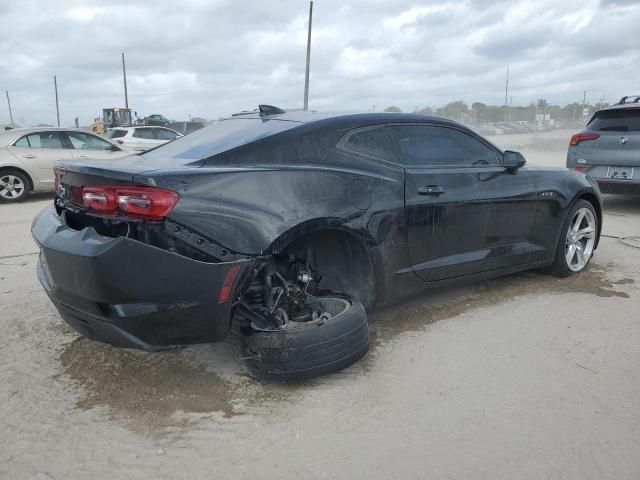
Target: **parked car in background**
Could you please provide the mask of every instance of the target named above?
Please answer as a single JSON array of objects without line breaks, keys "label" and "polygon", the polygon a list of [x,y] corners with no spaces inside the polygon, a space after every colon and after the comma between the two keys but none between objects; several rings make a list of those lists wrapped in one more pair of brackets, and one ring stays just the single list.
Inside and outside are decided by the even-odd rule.
[{"label": "parked car in background", "polygon": [[24,199],[29,191],[51,191],[54,187],[54,178],[53,169],[56,160],[89,159],[107,160],[119,158],[129,155],[130,153],[106,139],[82,130],[52,128],[28,128],[14,129],[0,132],[0,202],[16,202]]},{"label": "parked car in background", "polygon": [[183,122],[175,122],[167,124],[166,127],[176,131],[183,135],[187,135],[196,131],[200,129],[204,128],[204,124],[200,122],[190,121],[185,121]]},{"label": "parked car in background", "polygon": [[164,127],[138,126],[134,127],[118,127],[107,130],[107,137],[119,145],[128,150],[134,152],[142,152],[171,141],[184,135],[174,130]]},{"label": "parked car in background", "polygon": [[58,180],[61,187],[53,204],[33,222],[32,232],[41,249],[37,276],[64,320],[86,337],[124,347],[158,350],[187,344],[220,341],[233,329],[241,335],[247,367],[255,377],[270,380],[299,380],[342,369],[361,358],[369,348],[366,309],[397,302],[430,287],[488,278],[541,267],[560,277],[569,276],[585,269],[599,241],[603,208],[596,184],[586,175],[563,169],[528,168],[522,154],[502,150],[457,122],[435,117],[403,113],[329,114],[285,110],[263,105],[258,111],[239,114],[149,152],[123,160],[116,165],[59,161]]},{"label": "parked car in background", "polygon": [[596,112],[583,131],[572,136],[568,149],[567,160],[567,167],[587,174],[597,181],[600,188],[604,193],[640,193],[640,95],[624,97],[615,105]]},{"label": "parked car in background", "polygon": [[169,119],[160,114],[153,114],[146,117],[144,117],[143,121],[144,125],[153,126],[165,126],[171,122]]}]

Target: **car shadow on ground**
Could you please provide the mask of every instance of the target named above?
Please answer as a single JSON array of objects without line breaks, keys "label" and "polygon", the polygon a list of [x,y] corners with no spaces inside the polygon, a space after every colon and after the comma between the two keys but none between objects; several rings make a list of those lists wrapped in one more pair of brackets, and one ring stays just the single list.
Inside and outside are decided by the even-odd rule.
[{"label": "car shadow on ground", "polygon": [[29,203],[41,201],[49,199],[53,200],[54,196],[54,192],[32,192],[28,195],[27,195],[25,199],[20,202],[23,203]]},{"label": "car shadow on ground", "polygon": [[628,214],[640,212],[640,194],[636,195],[615,195],[609,194],[604,196],[604,213]]},{"label": "car shadow on ground", "polygon": [[238,338],[214,345],[198,345],[166,352],[154,353],[122,349],[80,338],[60,320],[53,329],[66,337],[68,342],[58,358],[65,376],[78,388],[79,397],[76,406],[83,409],[106,407],[113,416],[120,419],[132,430],[149,436],[161,436],[191,429],[199,419],[226,418],[259,412],[267,406],[286,405],[302,397],[306,391],[353,382],[357,376],[370,374],[383,347],[403,333],[423,330],[434,322],[447,319],[487,306],[515,300],[522,295],[553,293],[584,293],[602,297],[629,298],[625,291],[635,281],[624,277],[615,265],[594,263],[588,270],[574,277],[560,279],[535,271],[518,274],[464,287],[432,289],[411,301],[370,313],[371,352],[364,360],[337,374],[297,384],[263,383],[250,378],[243,369]]}]

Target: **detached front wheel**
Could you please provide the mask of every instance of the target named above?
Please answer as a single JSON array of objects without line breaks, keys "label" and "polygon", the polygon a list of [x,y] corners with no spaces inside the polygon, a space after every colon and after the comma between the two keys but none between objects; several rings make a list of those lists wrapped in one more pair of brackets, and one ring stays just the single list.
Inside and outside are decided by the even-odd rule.
[{"label": "detached front wheel", "polygon": [[369,346],[369,336],[367,316],[363,305],[359,302],[337,297],[316,297],[316,310],[312,318],[305,321],[298,321],[292,319],[282,326],[264,328],[253,323],[245,332],[243,350],[246,367],[253,376],[259,379],[269,381],[299,381],[339,371],[351,365],[360,359],[367,353]]}]

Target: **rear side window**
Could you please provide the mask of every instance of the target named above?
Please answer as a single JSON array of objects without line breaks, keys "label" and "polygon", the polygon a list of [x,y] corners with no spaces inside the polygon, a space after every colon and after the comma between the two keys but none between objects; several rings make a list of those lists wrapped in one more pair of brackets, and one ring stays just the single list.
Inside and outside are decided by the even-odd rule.
[{"label": "rear side window", "polygon": [[16,141],[14,145],[17,147],[26,148],[36,148],[59,149],[65,148],[62,136],[59,132],[39,132],[31,134],[25,136]]},{"label": "rear side window", "polygon": [[67,135],[71,143],[75,149],[104,150],[110,150],[114,147],[110,143],[98,137],[82,132],[67,132]]},{"label": "rear side window", "polygon": [[109,129],[107,136],[112,139],[123,137],[125,136],[127,132],[126,130],[116,129],[111,129],[110,131]]},{"label": "rear side window", "polygon": [[156,138],[153,132],[153,129],[149,128],[137,128],[132,135],[133,137],[147,139],[156,139]]},{"label": "rear side window", "polygon": [[402,161],[405,165],[434,166],[475,166],[500,164],[500,158],[498,152],[470,134],[452,128],[424,125],[395,125],[390,127],[397,140],[400,147]]},{"label": "rear side window", "polygon": [[604,110],[596,113],[592,120],[588,123],[588,129],[596,131],[640,131],[640,108],[636,108],[634,109]]},{"label": "rear side window", "polygon": [[339,148],[352,152],[390,161],[396,161],[395,148],[392,137],[385,126],[374,127],[356,130],[350,133],[340,141]]},{"label": "rear side window", "polygon": [[177,134],[171,130],[159,128],[155,128],[157,129],[153,129],[155,134],[155,138],[161,140],[174,140],[177,138]]},{"label": "rear side window", "polygon": [[144,154],[144,158],[173,158],[201,160],[271,136],[302,125],[301,123],[274,119],[246,118],[239,117],[220,121],[206,128],[201,129],[187,136],[182,137],[152,150]]}]

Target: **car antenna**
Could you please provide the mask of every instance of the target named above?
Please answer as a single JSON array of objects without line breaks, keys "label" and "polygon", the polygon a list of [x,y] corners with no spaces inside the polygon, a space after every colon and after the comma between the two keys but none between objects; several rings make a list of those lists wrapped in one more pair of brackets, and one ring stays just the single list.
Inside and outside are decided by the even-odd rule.
[{"label": "car antenna", "polygon": [[280,108],[274,106],[261,104],[259,107],[260,115],[269,115],[282,114],[286,113],[286,111]]}]

